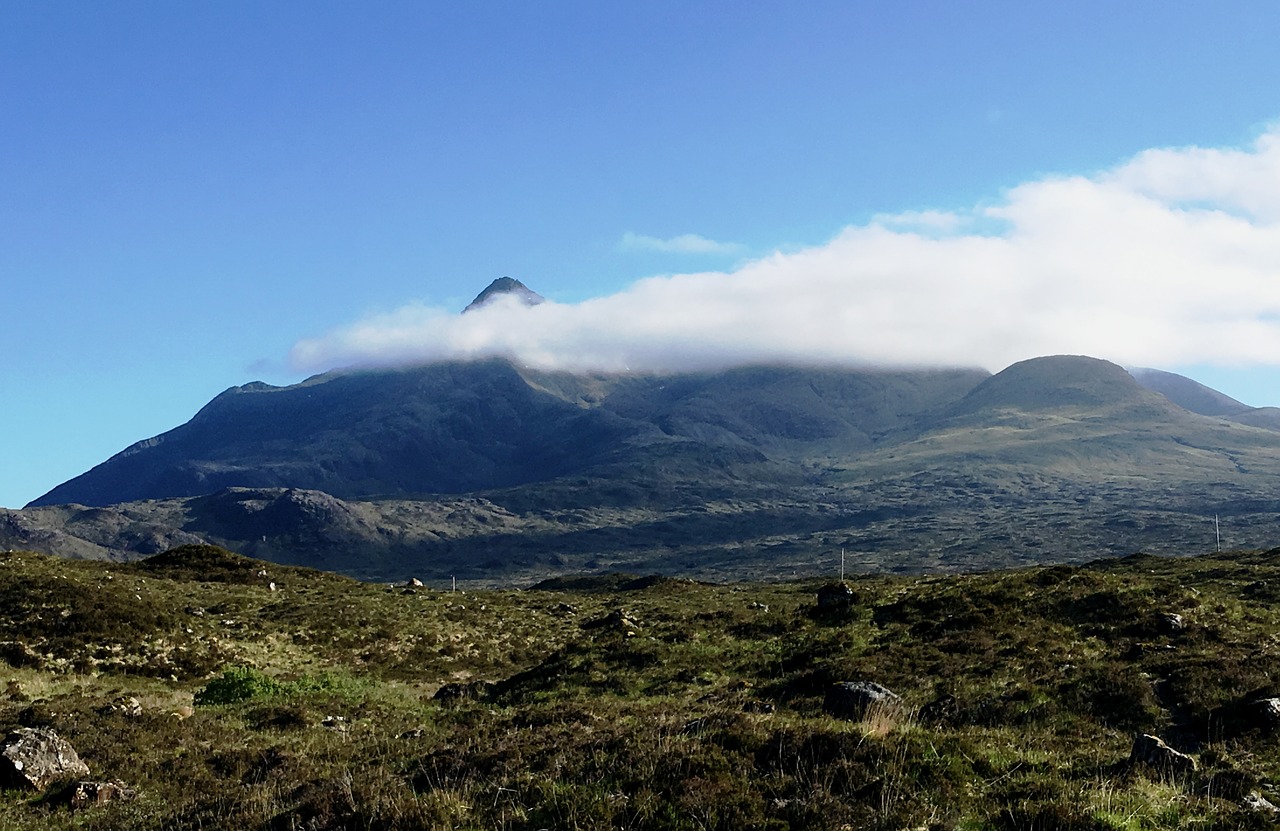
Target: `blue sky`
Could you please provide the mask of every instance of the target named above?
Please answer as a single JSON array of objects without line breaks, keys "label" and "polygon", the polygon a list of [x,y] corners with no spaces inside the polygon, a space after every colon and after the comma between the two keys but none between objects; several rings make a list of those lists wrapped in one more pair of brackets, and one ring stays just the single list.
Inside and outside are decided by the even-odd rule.
[{"label": "blue sky", "polygon": [[[911,322],[929,332],[956,326],[949,354],[990,367],[1058,348],[1183,372],[1256,406],[1280,404],[1280,350],[1271,352],[1274,205],[1253,200],[1248,182],[1270,183],[1280,80],[1274,49],[1280,10],[1274,3],[838,3],[16,2],[0,0],[0,506],[18,507],[134,442],[180,425],[223,388],[256,380],[287,384],[332,365],[457,356],[459,335],[448,319],[496,276],[513,275],[553,301],[526,339],[492,346],[553,364],[568,349],[628,365],[670,360],[649,346],[681,324],[705,331],[706,319],[674,310],[731,304],[733,325],[786,343],[735,344],[706,358],[804,356],[809,342],[785,340],[801,318],[760,318],[758,306],[778,307],[779,287],[803,295],[805,285],[869,300],[840,319],[855,328],[889,320],[883,355],[854,340],[836,344],[857,360],[929,362]],[[1076,260],[1074,238],[1046,233],[1085,217],[1133,217],[1156,203],[1152,219],[1123,234]],[[1072,311],[1019,329],[999,321],[1027,315],[1023,302]],[[1222,285],[1231,302],[1191,321],[1194,291],[1215,294]],[[1104,300],[1117,278],[1102,262],[1155,272]],[[1170,322],[1206,330],[1175,345],[1160,327],[1166,306]],[[623,346],[592,341],[634,316],[640,320]],[[571,344],[547,342],[545,326],[577,332]],[[1166,238],[1196,242],[1170,264]],[[998,286],[981,279],[1008,265]],[[525,331],[502,316],[491,327]]]}]

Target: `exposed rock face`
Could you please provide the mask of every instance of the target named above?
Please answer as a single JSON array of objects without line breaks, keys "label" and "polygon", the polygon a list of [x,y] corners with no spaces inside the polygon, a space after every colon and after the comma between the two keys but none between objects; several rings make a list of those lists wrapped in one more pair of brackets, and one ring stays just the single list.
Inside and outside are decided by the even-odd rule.
[{"label": "exposed rock face", "polygon": [[0,786],[42,791],[57,781],[79,779],[89,775],[89,769],[70,744],[49,728],[18,728],[7,735],[0,747]]},{"label": "exposed rock face", "polygon": [[837,682],[828,689],[824,702],[824,710],[833,716],[853,720],[861,720],[873,708],[895,707],[901,704],[901,697],[876,682],[858,681],[856,682]]},{"label": "exposed rock face", "polygon": [[1161,738],[1148,734],[1141,734],[1135,738],[1129,761],[1130,766],[1143,768],[1164,778],[1174,778],[1188,775],[1195,772],[1198,766],[1195,758],[1171,748]]}]

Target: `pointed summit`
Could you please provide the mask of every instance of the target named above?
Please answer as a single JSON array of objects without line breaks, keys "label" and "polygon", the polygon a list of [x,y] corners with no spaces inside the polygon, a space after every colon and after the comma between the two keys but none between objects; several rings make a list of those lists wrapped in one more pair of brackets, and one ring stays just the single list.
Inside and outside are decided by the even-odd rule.
[{"label": "pointed summit", "polygon": [[531,290],[518,280],[504,276],[495,280],[474,299],[462,312],[465,313],[484,306],[498,296],[507,295],[514,295],[524,304],[530,306],[538,305],[546,300],[542,296]]}]

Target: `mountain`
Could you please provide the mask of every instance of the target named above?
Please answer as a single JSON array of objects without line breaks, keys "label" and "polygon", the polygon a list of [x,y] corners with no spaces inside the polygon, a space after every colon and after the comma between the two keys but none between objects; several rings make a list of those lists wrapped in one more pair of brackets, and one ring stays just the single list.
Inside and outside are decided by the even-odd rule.
[{"label": "mountain", "polygon": [[1246,413],[1250,407],[1226,395],[1181,375],[1149,368],[1135,368],[1128,371],[1144,387],[1160,394],[1179,406],[1191,412],[1213,416],[1234,416]]},{"label": "mountain", "polygon": [[92,558],[129,559],[198,540],[273,561],[326,568],[372,579],[451,575],[492,582],[610,568],[731,579],[828,571],[833,551],[845,550],[853,568],[904,571],[950,571],[1149,551],[1203,550],[1216,544],[1215,515],[1229,546],[1270,544],[1280,513],[1280,433],[1267,428],[1268,410],[1206,414],[1183,407],[1221,407],[1224,402],[1189,380],[1129,372],[1109,362],[1081,356],[1053,356],[1020,362],[995,375],[971,369],[901,371],[772,366],[677,374],[577,374],[537,371],[494,360],[372,371],[327,373],[284,388],[254,383],[221,393],[185,425],[131,447],[18,511],[0,512],[0,544]]},{"label": "mountain", "polygon": [[100,506],[144,499],[197,496],[229,487],[313,489],[344,498],[399,497],[505,488],[605,470],[623,470],[636,479],[657,464],[670,474],[704,479],[708,468],[792,460],[816,448],[861,449],[968,390],[985,376],[979,371],[859,372],[768,367],[674,376],[574,375],[523,370],[501,359],[398,370],[329,373],[286,388],[253,383],[221,393],[184,426],[137,444],[33,501],[32,506],[72,503]]},{"label": "mountain", "polygon": [[292,487],[322,490],[344,498],[464,491],[515,485],[602,463],[633,437],[637,429],[603,410],[583,408],[530,386],[508,362],[482,361],[378,372],[339,372],[318,376],[285,388],[256,384],[232,388],[216,397],[183,426],[137,444],[34,501],[33,506],[73,502],[100,506],[135,500],[206,494],[227,487]]},{"label": "mountain", "polygon": [[525,305],[530,306],[538,305],[545,302],[545,298],[530,289],[518,280],[505,276],[496,279],[477,296],[463,311],[470,312],[504,296],[513,297]]}]

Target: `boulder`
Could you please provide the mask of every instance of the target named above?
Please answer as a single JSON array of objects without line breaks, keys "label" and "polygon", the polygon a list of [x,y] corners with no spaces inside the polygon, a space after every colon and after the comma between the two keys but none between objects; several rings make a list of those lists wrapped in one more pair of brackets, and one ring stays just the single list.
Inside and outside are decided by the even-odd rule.
[{"label": "boulder", "polygon": [[1141,734],[1135,738],[1129,761],[1130,766],[1143,768],[1164,778],[1185,776],[1195,772],[1198,766],[1194,758],[1171,748],[1162,739],[1149,734]]},{"label": "boulder", "polygon": [[1167,613],[1159,614],[1158,622],[1158,626],[1161,632],[1165,634],[1177,634],[1183,632],[1186,628],[1186,623],[1182,615],[1175,613]]},{"label": "boulder", "polygon": [[59,781],[80,779],[89,775],[89,768],[80,758],[72,746],[50,729],[25,727],[11,731],[0,745],[0,787],[16,788],[43,791],[51,784]]},{"label": "boulder", "polygon": [[817,608],[822,611],[839,611],[846,610],[852,607],[855,601],[855,594],[852,588],[846,582],[824,584],[819,590],[817,594]]},{"label": "boulder", "polygon": [[1252,703],[1250,707],[1254,715],[1253,721],[1261,728],[1272,731],[1280,729],[1280,698],[1265,698]]},{"label": "boulder", "polygon": [[856,720],[863,719],[871,708],[894,708],[901,704],[901,697],[878,683],[865,681],[855,682],[836,682],[828,688],[824,701],[824,710],[835,717]]}]

